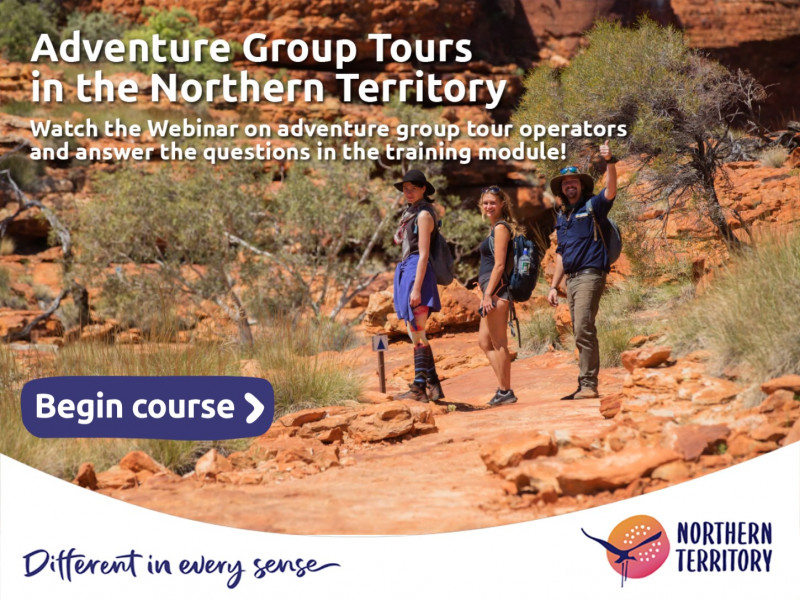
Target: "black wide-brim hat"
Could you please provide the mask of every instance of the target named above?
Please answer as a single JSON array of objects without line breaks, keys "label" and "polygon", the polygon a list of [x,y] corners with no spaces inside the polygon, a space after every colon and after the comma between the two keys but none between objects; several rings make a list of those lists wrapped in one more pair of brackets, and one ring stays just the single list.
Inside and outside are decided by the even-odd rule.
[{"label": "black wide-brim hat", "polygon": [[552,179],[550,183],[550,188],[553,194],[557,196],[563,195],[561,184],[563,180],[569,177],[578,177],[582,185],[582,193],[591,193],[594,188],[594,180],[589,174],[578,172],[576,168],[576,172],[571,172],[560,175]]},{"label": "black wide-brim hat", "polygon": [[406,182],[410,182],[420,187],[425,186],[425,195],[429,196],[435,193],[435,189],[430,182],[428,182],[424,174],[420,170],[412,169],[407,172],[401,181],[394,184],[395,188],[402,192],[403,190],[403,184]]}]

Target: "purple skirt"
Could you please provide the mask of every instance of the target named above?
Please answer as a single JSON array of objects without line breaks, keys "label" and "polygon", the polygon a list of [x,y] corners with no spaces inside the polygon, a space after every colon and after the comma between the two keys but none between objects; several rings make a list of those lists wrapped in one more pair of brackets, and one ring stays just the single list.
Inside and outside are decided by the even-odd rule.
[{"label": "purple skirt", "polygon": [[[396,268],[394,280],[394,307],[399,319],[414,321],[414,315],[409,303],[409,299],[414,283],[419,256],[418,254],[411,254],[408,258],[398,264]],[[441,309],[441,305],[434,271],[429,261],[425,274],[421,290],[421,305],[430,307],[431,312],[437,312]]]}]

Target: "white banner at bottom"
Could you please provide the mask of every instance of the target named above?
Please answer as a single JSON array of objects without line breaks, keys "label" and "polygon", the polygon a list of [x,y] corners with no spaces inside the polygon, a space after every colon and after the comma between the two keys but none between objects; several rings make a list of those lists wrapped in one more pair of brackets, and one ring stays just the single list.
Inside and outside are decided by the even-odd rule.
[{"label": "white banner at bottom", "polygon": [[207,599],[284,597],[307,598],[493,598],[505,596],[535,598],[555,592],[568,599],[585,593],[592,598],[693,598],[720,591],[730,600],[800,591],[800,444],[794,444],[745,463],[647,495],[567,515],[511,525],[453,533],[407,536],[302,536],[256,532],[211,525],[162,514],[105,497],[41,473],[4,456],[0,456],[0,596],[3,600],[168,598]]}]

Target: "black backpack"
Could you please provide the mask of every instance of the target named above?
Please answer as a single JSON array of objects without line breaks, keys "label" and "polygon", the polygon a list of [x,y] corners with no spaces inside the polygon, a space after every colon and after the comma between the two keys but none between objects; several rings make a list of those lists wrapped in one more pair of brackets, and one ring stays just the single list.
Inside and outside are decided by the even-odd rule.
[{"label": "black backpack", "polygon": [[455,279],[454,262],[453,257],[446,240],[441,233],[441,222],[432,207],[425,206],[422,209],[430,213],[433,218],[436,225],[436,235],[432,235],[430,250],[430,262],[433,268],[436,278],[437,285],[448,286]]},{"label": "black backpack", "polygon": [[[539,266],[538,249],[532,241],[520,234],[512,238],[509,252],[506,259],[506,274],[511,297],[514,301],[523,302],[529,300],[538,280]],[[490,236],[490,247],[494,256],[494,230]],[[511,227],[504,220],[497,223],[502,224],[512,232]],[[526,251],[529,262],[526,270],[524,266]]]}]

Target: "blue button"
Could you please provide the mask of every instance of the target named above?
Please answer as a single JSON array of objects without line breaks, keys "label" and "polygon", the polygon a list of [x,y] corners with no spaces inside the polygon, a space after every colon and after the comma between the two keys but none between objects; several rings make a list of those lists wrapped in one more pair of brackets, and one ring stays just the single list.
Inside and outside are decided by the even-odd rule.
[{"label": "blue button", "polygon": [[205,377],[117,377],[107,376],[79,377],[66,376],[37,379],[26,383],[21,393],[21,410],[23,422],[30,433],[40,438],[101,437],[186,440],[217,440],[260,436],[268,430],[274,417],[274,394],[271,384],[263,379],[248,377],[209,376]]}]

